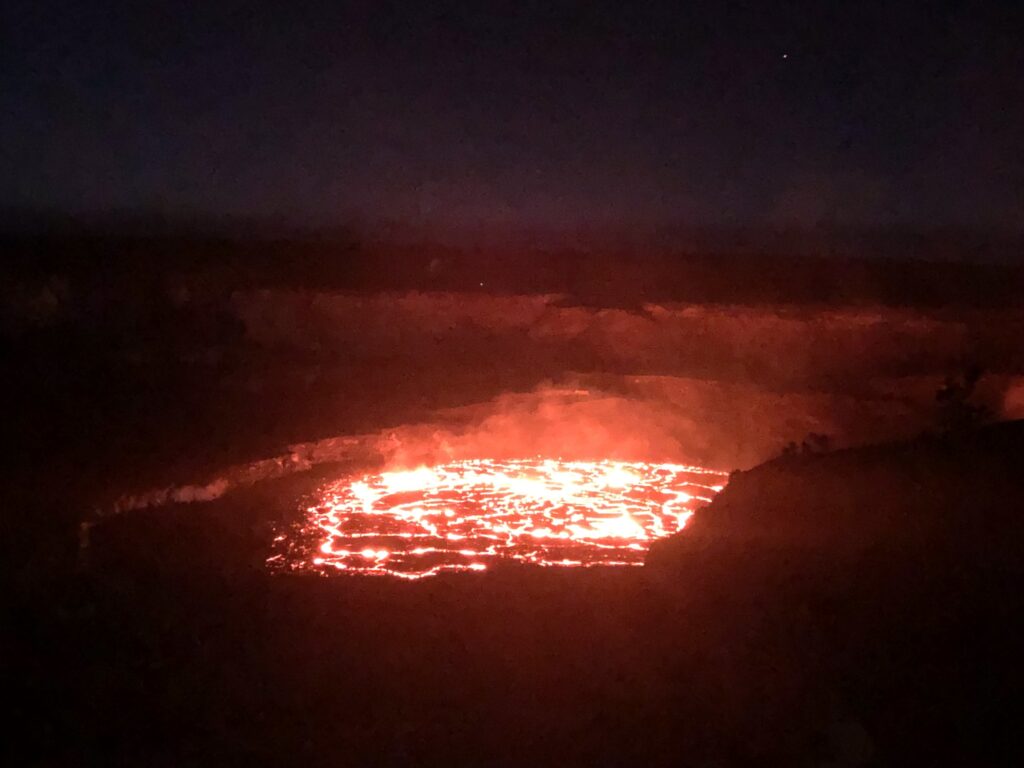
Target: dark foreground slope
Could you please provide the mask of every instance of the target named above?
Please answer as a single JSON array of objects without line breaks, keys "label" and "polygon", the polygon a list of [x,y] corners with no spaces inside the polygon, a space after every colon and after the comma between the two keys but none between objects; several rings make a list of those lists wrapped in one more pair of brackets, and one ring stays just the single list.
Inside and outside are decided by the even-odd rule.
[{"label": "dark foreground slope", "polygon": [[1015,568],[1024,550],[1024,515],[1020,507],[1024,492],[1024,421],[1009,421],[962,434],[925,437],[905,442],[870,446],[822,454],[805,452],[784,455],[746,472],[734,472],[725,490],[687,525],[685,532],[655,544],[648,563],[663,565],[675,558],[680,564],[711,549],[800,552],[810,559],[819,552],[834,562],[855,562],[875,554],[897,553],[902,557],[955,558],[961,565],[994,569]]},{"label": "dark foreground slope", "polygon": [[926,441],[776,461],[735,477],[725,492],[679,537],[656,548],[645,569],[496,569],[485,574],[402,583],[381,579],[270,576],[260,568],[258,519],[276,492],[294,499],[295,485],[233,493],[208,505],[181,505],[125,516],[97,535],[94,565],[84,572],[22,585],[11,593],[5,648],[8,699],[15,704],[4,748],[18,754],[6,764],[203,765],[250,764],[354,765],[998,765],[1019,748],[1017,706],[1024,677],[1019,668],[1022,482],[1016,469],[1024,439],[1022,424],[1006,424],[964,438]]},{"label": "dark foreground slope", "polygon": [[[1003,756],[1021,751],[1016,732],[1024,683],[1020,659],[1024,576],[1024,421],[998,424],[974,433],[816,455],[786,456],[731,477],[728,487],[677,536],[654,545],[647,567],[672,584],[699,585],[703,599],[734,608],[748,638],[780,665],[797,664],[804,691],[827,688],[871,738],[883,763],[1002,764]],[[757,617],[766,615],[789,632],[764,634]]]}]

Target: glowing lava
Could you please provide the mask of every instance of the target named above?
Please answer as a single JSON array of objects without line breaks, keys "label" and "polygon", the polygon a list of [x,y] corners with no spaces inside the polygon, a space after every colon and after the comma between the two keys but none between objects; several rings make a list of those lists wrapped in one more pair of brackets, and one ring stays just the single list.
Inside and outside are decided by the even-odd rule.
[{"label": "glowing lava", "polygon": [[284,551],[271,557],[269,563],[289,569],[385,575],[414,579],[442,572],[483,570],[499,558],[546,566],[640,565],[652,540],[679,531],[697,506],[710,500],[723,487],[727,474],[692,466],[632,462],[535,460],[473,460],[398,472],[388,472],[335,482],[321,489],[316,503],[308,508],[304,525],[298,537],[278,536]]}]

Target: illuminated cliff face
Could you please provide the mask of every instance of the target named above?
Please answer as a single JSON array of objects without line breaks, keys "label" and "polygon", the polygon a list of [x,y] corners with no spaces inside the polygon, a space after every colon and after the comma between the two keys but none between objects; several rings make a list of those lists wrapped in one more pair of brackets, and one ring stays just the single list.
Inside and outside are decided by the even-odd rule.
[{"label": "illuminated cliff face", "polygon": [[710,500],[726,483],[726,473],[684,465],[631,462],[532,460],[473,460],[341,480],[322,488],[297,537],[278,536],[279,550],[268,563],[289,570],[384,575],[415,579],[447,571],[482,571],[501,558],[543,566],[641,565],[651,541],[680,530],[697,506]]}]

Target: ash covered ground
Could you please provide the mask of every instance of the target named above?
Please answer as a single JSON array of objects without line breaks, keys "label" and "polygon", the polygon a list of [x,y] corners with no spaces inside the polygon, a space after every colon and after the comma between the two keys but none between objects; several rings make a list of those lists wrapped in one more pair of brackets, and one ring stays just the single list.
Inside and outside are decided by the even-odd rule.
[{"label": "ash covered ground", "polygon": [[[1024,417],[1024,310],[1019,269],[949,264],[775,260],[770,273],[756,259],[651,261],[573,256],[503,257],[486,269],[447,250],[339,258],[320,246],[293,246],[283,268],[280,253],[223,244],[193,245],[89,242],[15,242],[3,302],[3,335],[10,350],[4,540],[17,754],[23,762],[196,764],[254,758],[322,764],[577,764],[990,762],[1011,739],[1020,577],[1018,426],[979,427],[980,423]],[[416,583],[272,575],[264,566],[276,524],[320,484],[348,472],[485,456],[681,461],[741,473],[680,535],[655,548],[647,567],[576,572],[509,567]],[[33,249],[52,249],[44,269],[24,256]]]}]

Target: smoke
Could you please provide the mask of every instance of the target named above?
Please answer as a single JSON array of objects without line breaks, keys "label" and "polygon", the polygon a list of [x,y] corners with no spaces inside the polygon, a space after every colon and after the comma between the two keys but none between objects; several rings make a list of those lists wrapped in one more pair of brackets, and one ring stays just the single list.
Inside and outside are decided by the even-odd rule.
[{"label": "smoke", "polygon": [[[530,392],[506,393],[488,401],[438,412],[435,419],[369,434],[340,436],[289,446],[283,455],[220,470],[213,479],[123,496],[97,516],[165,505],[215,500],[235,488],[304,471],[320,465],[354,461],[389,469],[407,469],[469,459],[561,458],[567,460],[612,460],[686,463],[726,471],[749,468],[775,456],[790,442],[800,442],[812,434],[825,435],[834,448],[909,437],[935,426],[935,394],[943,379],[935,376],[886,379],[853,394],[818,391],[789,392],[766,389],[751,383],[737,383],[668,376],[621,376],[606,374],[576,376],[557,385],[547,383]],[[983,377],[977,397],[1002,419],[1024,418],[1024,378],[992,375]]]},{"label": "smoke", "polygon": [[885,391],[874,396],[810,392],[776,392],[749,384],[660,376],[604,376],[580,376],[566,387],[543,386],[532,392],[506,395],[426,424],[411,425],[389,431],[376,440],[375,449],[390,468],[408,468],[471,458],[522,458],[539,456],[578,460],[668,461],[693,464],[723,470],[749,468],[779,453],[788,442],[801,440],[813,433],[829,436],[834,447],[910,436],[928,425],[933,391],[923,391],[915,403],[894,398]]},{"label": "smoke", "polygon": [[669,420],[663,406],[650,401],[634,400],[603,393],[545,386],[532,393],[503,395],[477,408],[469,423],[460,425],[430,424],[405,427],[388,432],[377,445],[389,465],[408,466],[482,457],[509,458],[541,456],[567,459],[660,460],[679,459],[684,451],[681,436],[694,427],[694,422],[677,414]]},{"label": "smoke", "polygon": [[[350,361],[389,362],[399,371],[403,398],[416,398],[422,390],[450,389],[442,403],[489,397],[498,387],[469,385],[455,377],[492,380],[503,386],[527,387],[546,376],[556,382],[444,411],[415,410],[418,422],[376,433],[396,416],[394,396],[359,424],[369,432],[289,446],[282,455],[244,466],[226,468],[190,484],[120,498],[113,511],[215,498],[233,487],[269,479],[325,463],[351,461],[402,468],[466,459],[551,457],[564,459],[680,462],[724,470],[749,468],[778,454],[789,442],[800,442],[812,434],[829,436],[829,445],[837,447],[910,437],[934,426],[936,390],[961,360],[1018,360],[1019,316],[1014,312],[927,313],[908,309],[845,307],[826,310],[779,306],[651,304],[632,310],[563,305],[554,296],[496,296],[448,294],[354,295],[264,291],[234,294],[234,305],[252,343],[266,348],[315,346],[315,366],[334,364],[346,376],[364,375]],[[1021,383],[1002,375],[987,376],[981,381],[991,410],[1008,418],[1024,417]],[[360,388],[379,386],[365,375]]]}]

